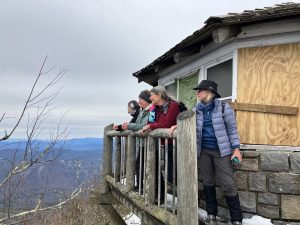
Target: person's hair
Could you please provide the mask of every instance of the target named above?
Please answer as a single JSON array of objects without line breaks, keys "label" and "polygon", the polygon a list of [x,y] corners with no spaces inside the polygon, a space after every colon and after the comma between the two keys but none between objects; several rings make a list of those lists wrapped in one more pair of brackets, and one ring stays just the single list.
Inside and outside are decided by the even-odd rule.
[{"label": "person's hair", "polygon": [[208,95],[206,99],[205,98],[205,102],[209,102],[216,97],[216,94],[209,90],[207,90],[209,94]]},{"label": "person's hair", "polygon": [[157,87],[153,87],[150,92],[151,92],[157,95],[160,95],[163,100],[167,101],[172,100],[176,102],[178,102],[177,99],[172,96],[170,96],[165,88],[161,86],[155,86]]},{"label": "person's hair", "polygon": [[140,98],[144,100],[145,101],[150,104],[151,103],[150,96],[150,91],[148,90],[144,90],[140,92],[139,97]]},{"label": "person's hair", "polygon": [[128,106],[134,110],[136,110],[140,108],[140,107],[137,101],[136,100],[132,100],[128,102]]}]

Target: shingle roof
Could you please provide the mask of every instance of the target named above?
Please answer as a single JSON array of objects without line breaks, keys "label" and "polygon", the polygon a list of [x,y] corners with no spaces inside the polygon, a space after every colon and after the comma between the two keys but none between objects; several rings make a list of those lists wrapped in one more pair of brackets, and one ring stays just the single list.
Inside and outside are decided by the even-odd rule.
[{"label": "shingle roof", "polygon": [[204,26],[200,29],[196,31],[191,35],[186,38],[172,48],[161,56],[156,59],[151,63],[145,67],[138,71],[132,74],[136,77],[142,77],[144,73],[145,73],[153,69],[157,65],[173,56],[177,52],[188,46],[192,43],[201,40],[201,37],[205,35],[208,32],[212,32],[212,30],[222,25],[231,25],[249,23],[271,20],[279,18],[284,18],[293,16],[300,15],[300,3],[287,2],[287,3],[278,4],[274,6],[270,7],[265,7],[261,9],[247,10],[240,13],[229,13],[226,15],[216,16],[212,16],[207,19]]}]

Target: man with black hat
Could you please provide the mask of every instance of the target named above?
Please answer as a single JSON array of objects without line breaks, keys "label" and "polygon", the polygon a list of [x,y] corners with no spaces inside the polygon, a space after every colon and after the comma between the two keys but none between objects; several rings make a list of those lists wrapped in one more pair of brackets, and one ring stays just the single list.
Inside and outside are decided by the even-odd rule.
[{"label": "man with black hat", "polygon": [[233,110],[228,103],[221,102],[218,98],[222,97],[217,90],[217,83],[209,80],[202,80],[198,86],[193,89],[197,91],[197,97],[199,101],[194,109],[196,113],[197,123],[197,142],[198,168],[203,181],[203,191],[206,202],[206,208],[208,215],[205,223],[211,225],[216,225],[217,207],[215,181],[215,177],[219,180],[222,186],[230,213],[232,224],[235,225],[242,224],[242,213],[236,184],[233,178],[233,169],[232,162],[233,160],[239,163],[243,160],[239,149],[240,147],[240,142]]}]

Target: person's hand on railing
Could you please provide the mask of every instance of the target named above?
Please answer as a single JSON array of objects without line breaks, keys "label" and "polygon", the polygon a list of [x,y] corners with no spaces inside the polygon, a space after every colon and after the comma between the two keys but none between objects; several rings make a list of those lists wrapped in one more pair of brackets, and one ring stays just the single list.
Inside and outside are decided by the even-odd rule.
[{"label": "person's hand on railing", "polygon": [[122,131],[122,125],[114,125],[113,128],[114,130],[118,131]]},{"label": "person's hand on railing", "polygon": [[170,135],[172,135],[176,129],[177,127],[177,125],[173,125],[169,130]]},{"label": "person's hand on railing", "polygon": [[124,130],[128,130],[128,123],[126,121],[124,124],[123,122],[122,129]]},{"label": "person's hand on railing", "polygon": [[142,128],[142,133],[144,133],[151,129],[150,126],[151,125],[147,125]]}]

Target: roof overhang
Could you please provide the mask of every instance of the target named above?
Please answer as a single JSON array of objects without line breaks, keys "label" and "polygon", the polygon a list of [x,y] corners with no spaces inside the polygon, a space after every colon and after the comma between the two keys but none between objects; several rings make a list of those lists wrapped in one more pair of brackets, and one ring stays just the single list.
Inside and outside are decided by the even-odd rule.
[{"label": "roof overhang", "polygon": [[268,7],[261,9],[247,10],[241,13],[232,13],[222,16],[213,16],[208,18],[205,23],[205,26],[195,32],[183,40],[161,56],[145,67],[138,71],[133,73],[133,76],[138,78],[138,82],[145,82],[153,86],[157,85],[159,77],[159,73],[163,70],[179,62],[182,58],[190,56],[200,52],[205,45],[211,42],[219,43],[235,36],[240,32],[240,28],[245,25],[259,23],[269,21],[295,17],[300,15],[300,3],[288,3],[284,4],[280,4],[273,7]]}]

